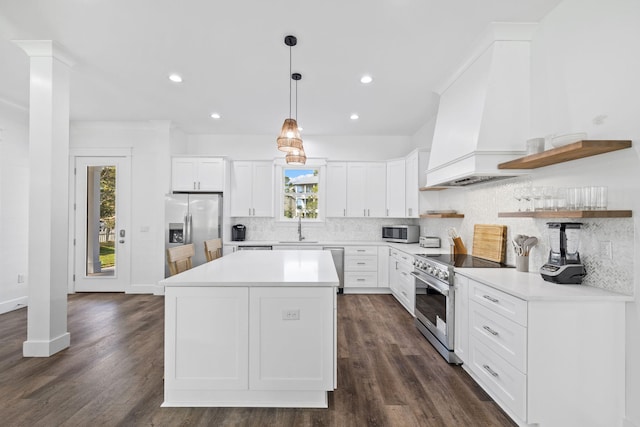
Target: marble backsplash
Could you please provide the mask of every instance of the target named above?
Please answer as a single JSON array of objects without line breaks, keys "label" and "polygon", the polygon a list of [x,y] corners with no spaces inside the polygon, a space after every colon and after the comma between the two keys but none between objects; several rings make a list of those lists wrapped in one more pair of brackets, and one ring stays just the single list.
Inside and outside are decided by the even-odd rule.
[{"label": "marble backsplash", "polygon": [[[587,273],[582,284],[632,295],[634,287],[634,218],[554,219],[512,218],[498,218],[498,212],[518,210],[517,201],[513,198],[514,188],[532,184],[524,178],[474,186],[472,189],[454,189],[443,191],[438,201],[439,208],[444,209],[454,204],[464,215],[464,219],[420,219],[421,234],[437,236],[447,242],[447,227],[455,227],[470,252],[472,244],[474,224],[499,224],[506,225],[508,242],[506,254],[506,264],[515,265],[515,255],[511,242],[514,235],[521,234],[538,237],[539,242],[530,253],[529,271],[536,272],[546,262],[550,248],[546,223],[553,221],[582,222],[579,252]],[[601,246],[606,245],[611,242],[612,255],[609,259],[601,250]]]},{"label": "marble backsplash", "polygon": [[[356,218],[327,218],[324,222],[312,223],[303,221],[302,234],[307,241],[381,241],[381,227],[385,225],[408,224],[417,224],[417,219]],[[234,218],[235,223],[241,223],[246,226],[247,240],[289,241],[298,239],[298,233],[297,222],[284,222],[276,221],[272,218]]]}]

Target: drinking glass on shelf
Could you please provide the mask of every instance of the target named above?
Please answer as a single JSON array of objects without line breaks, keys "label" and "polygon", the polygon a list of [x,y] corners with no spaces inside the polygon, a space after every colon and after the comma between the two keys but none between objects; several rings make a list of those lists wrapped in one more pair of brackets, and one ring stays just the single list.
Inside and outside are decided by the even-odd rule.
[{"label": "drinking glass on shelf", "polygon": [[514,198],[517,200],[518,204],[518,211],[519,213],[522,209],[521,210],[522,204],[523,194],[524,189],[521,187],[516,187],[514,190]]},{"label": "drinking glass on shelf", "polygon": [[531,197],[533,200],[533,207],[534,211],[539,211],[544,209],[544,187],[540,186],[534,186],[536,187],[532,187]]},{"label": "drinking glass on shelf", "polygon": [[530,211],[532,210],[531,203],[532,198],[531,193],[531,186],[526,186],[522,188],[522,198],[524,201],[524,211]]},{"label": "drinking glass on shelf", "polygon": [[572,187],[567,189],[567,206],[569,210],[582,210],[582,192],[581,188],[577,187]]},{"label": "drinking glass on shelf", "polygon": [[555,188],[550,186],[545,186],[547,187],[543,187],[543,209],[546,210],[550,211],[555,209],[555,202],[556,190]]},{"label": "drinking glass on shelf", "polygon": [[566,188],[561,187],[556,190],[556,197],[555,210],[560,211],[564,211],[567,207],[567,203],[568,189]]},{"label": "drinking glass on shelf", "polygon": [[608,203],[607,196],[608,191],[607,187],[601,186],[597,187],[594,187],[595,197],[596,198],[595,203],[595,209],[600,210],[606,210],[607,208],[607,201]]},{"label": "drinking glass on shelf", "polygon": [[596,187],[582,187],[582,204],[584,209],[587,210],[591,210],[595,209],[595,197],[596,199],[595,191],[591,191],[593,190],[591,189]]}]

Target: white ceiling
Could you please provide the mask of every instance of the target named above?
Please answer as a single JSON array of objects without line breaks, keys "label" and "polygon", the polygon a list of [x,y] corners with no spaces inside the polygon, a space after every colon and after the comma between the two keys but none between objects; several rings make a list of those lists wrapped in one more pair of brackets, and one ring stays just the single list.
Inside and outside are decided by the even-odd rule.
[{"label": "white ceiling", "polygon": [[[433,92],[462,59],[475,40],[491,21],[537,22],[562,0],[218,0],[165,1],[161,0],[0,0],[0,102],[28,107],[28,57],[10,40],[21,39],[54,39],[76,62],[71,75],[71,120],[171,120],[189,134],[273,134],[275,138],[289,110],[289,48],[283,44],[285,34],[297,35],[298,45],[293,48],[293,71],[303,73],[298,86],[298,119],[306,135],[412,135],[436,113],[438,96]],[[179,85],[167,81],[171,72],[179,72],[185,80]],[[364,73],[372,74],[374,82],[366,86],[358,81]],[[215,111],[223,117],[215,121],[208,116]],[[359,113],[359,121],[349,120],[350,113]]]}]

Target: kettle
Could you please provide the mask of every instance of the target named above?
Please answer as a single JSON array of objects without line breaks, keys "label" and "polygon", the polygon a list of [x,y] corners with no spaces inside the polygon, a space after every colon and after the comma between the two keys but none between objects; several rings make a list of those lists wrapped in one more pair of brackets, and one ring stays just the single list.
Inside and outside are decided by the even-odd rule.
[{"label": "kettle", "polygon": [[246,236],[246,229],[245,225],[241,224],[237,224],[232,226],[232,241],[244,241]]}]

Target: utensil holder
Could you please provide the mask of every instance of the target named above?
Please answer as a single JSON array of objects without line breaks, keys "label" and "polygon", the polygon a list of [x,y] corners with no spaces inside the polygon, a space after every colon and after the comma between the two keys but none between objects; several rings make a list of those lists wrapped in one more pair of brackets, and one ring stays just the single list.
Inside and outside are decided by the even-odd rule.
[{"label": "utensil holder", "polygon": [[452,239],[454,244],[453,251],[454,251],[454,255],[463,254],[467,254],[467,250],[462,241],[460,237],[457,237]]},{"label": "utensil holder", "polygon": [[516,255],[516,271],[523,272],[528,272],[529,270],[529,256],[527,255]]}]

